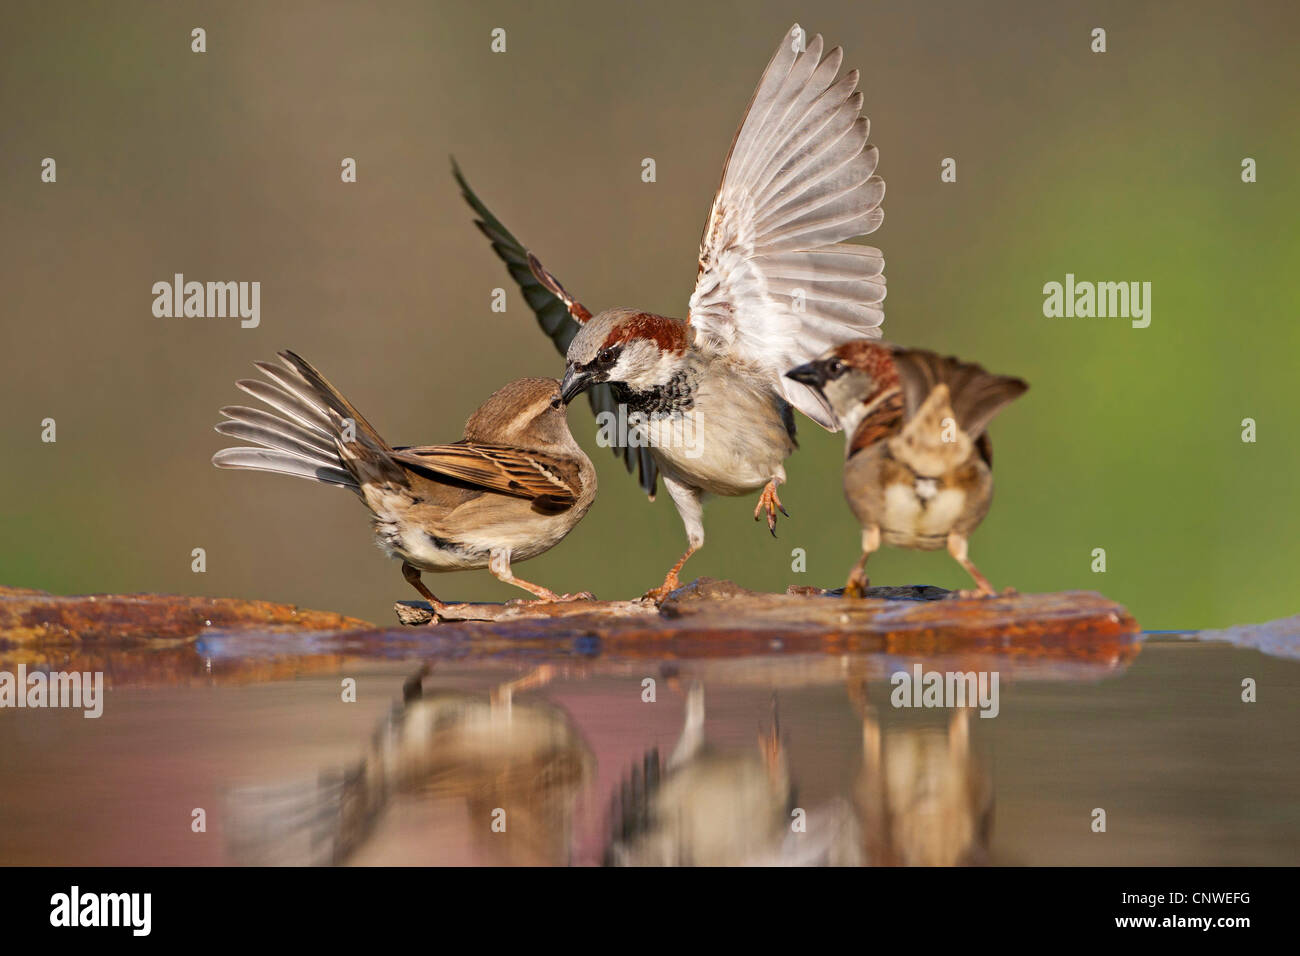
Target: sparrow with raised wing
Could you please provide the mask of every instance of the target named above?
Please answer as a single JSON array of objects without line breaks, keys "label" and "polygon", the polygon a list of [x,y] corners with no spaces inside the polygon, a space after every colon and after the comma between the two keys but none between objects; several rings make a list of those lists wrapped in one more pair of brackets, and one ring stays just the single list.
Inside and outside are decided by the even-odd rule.
[{"label": "sparrow with raised wing", "polygon": [[919,349],[906,349],[867,339],[840,344],[817,359],[789,370],[787,377],[817,391],[830,404],[846,434],[846,460],[843,476],[845,495],[862,528],[862,554],[850,575],[845,594],[859,597],[868,584],[865,568],[868,557],[883,544],[907,549],[934,550],[944,547],[972,575],[980,595],[993,594],[992,586],[968,556],[968,538],[988,512],[992,497],[992,447],[986,426],[1004,406],[1025,392],[1029,385],[1017,378],[990,374],[981,367]]},{"label": "sparrow with raised wing", "polygon": [[544,601],[570,600],[591,595],[561,595],[513,576],[512,564],[541,554],[562,540],[590,508],[598,487],[594,467],[570,434],[559,381],[542,378],[519,379],[498,390],[468,418],[461,441],[431,446],[392,447],[314,367],[290,350],[279,353],[283,367],[267,362],[255,363],[268,380],[241,380],[236,385],[272,410],[233,406],[220,409],[227,418],[215,427],[219,433],[261,446],[222,449],[213,456],[215,466],[288,474],[346,488],[359,496],[372,513],[374,534],[382,551],[402,561],[403,576],[437,611],[445,607],[421,581],[421,572],[487,568],[501,581],[523,588]]},{"label": "sparrow with raised wing", "polygon": [[522,288],[544,329],[565,353],[564,400],[589,390],[598,413],[624,406],[633,438],[622,451],[630,469],[636,460],[644,489],[653,497],[659,472],[685,524],[689,547],[648,597],[661,599],[678,586],[681,567],[703,544],[702,498],[706,494],[737,496],[762,490],[755,512],[775,535],[778,485],[787,479],[782,461],[796,448],[794,408],[831,431],[838,426],[829,405],[814,389],[781,377],[786,370],[841,342],[879,334],[885,290],[882,255],[874,248],[844,241],[874,232],[882,220],[883,180],[875,174],[878,151],[867,144],[868,130],[855,70],[837,79],[843,53],[837,46],[824,55],[820,35],[803,45],[803,31],[796,25],[782,40],[761,79],[731,148],[700,246],[697,280],[685,322],[634,309],[614,308],[593,316],[492,216],[456,170],[463,193],[480,217],[478,224]]},{"label": "sparrow with raised wing", "polygon": [[788,832],[794,790],[775,715],[769,734],[759,736],[757,749],[722,749],[709,743],[705,735],[704,686],[695,683],[689,690],[682,733],[666,764],[661,764],[657,748],[648,752],[615,794],[610,816],[610,837],[604,860],[610,866],[734,866],[778,862],[783,838]]}]

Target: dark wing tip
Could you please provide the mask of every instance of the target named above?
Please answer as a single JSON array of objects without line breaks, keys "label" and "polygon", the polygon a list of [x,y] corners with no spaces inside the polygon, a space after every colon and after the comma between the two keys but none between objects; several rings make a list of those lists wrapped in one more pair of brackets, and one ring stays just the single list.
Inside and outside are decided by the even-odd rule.
[{"label": "dark wing tip", "polygon": [[[478,217],[475,221],[476,226],[492,244],[494,253],[506,263],[512,277],[523,292],[539,323],[563,356],[568,344],[583,320],[579,315],[591,316],[580,303],[574,302],[534,255],[491,213],[473,191],[453,157],[451,161],[453,174],[465,200]],[[615,447],[613,452],[622,458],[629,472],[637,475],[639,485],[653,501],[657,490],[657,468],[647,448]],[[601,387],[588,392],[594,413],[613,405],[612,395],[604,402],[597,394]],[[561,318],[554,328],[548,328],[544,312],[555,307],[563,310],[568,319]],[[525,260],[529,270],[526,275],[521,268],[511,266],[511,254]]]}]

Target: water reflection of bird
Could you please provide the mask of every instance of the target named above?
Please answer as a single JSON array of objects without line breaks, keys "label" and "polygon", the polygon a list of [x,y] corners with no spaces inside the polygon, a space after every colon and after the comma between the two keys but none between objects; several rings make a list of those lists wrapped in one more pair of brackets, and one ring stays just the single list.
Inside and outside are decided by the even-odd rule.
[{"label": "water reflection of bird", "polygon": [[240,864],[315,865],[345,862],[368,838],[393,797],[400,794],[461,798],[467,802],[470,820],[481,822],[482,833],[490,834],[494,809],[505,810],[506,828],[502,841],[512,858],[532,862],[569,863],[574,799],[593,774],[595,758],[564,710],[543,701],[514,701],[513,693],[549,681],[551,670],[545,666],[516,681],[501,685],[489,693],[447,692],[424,693],[418,676],[407,683],[404,702],[378,727],[365,758],[345,770],[324,772],[313,783],[241,789],[232,794],[230,846],[232,855]]},{"label": "water reflection of bird", "polygon": [[969,710],[959,709],[952,716],[946,730],[934,727],[898,729],[884,733],[869,711],[863,710],[863,762],[853,796],[860,819],[866,855],[870,865],[936,866],[987,864],[993,812],[992,782],[970,749]]},{"label": "water reflection of bird", "polygon": [[641,767],[635,767],[614,799],[611,839],[605,855],[606,864],[632,866],[741,865],[761,862],[778,850],[789,827],[793,790],[775,716],[772,727],[754,750],[722,751],[707,742],[704,733],[705,711],[703,686],[696,684],[689,690],[682,733],[666,764],[661,763],[657,748],[646,755]]}]

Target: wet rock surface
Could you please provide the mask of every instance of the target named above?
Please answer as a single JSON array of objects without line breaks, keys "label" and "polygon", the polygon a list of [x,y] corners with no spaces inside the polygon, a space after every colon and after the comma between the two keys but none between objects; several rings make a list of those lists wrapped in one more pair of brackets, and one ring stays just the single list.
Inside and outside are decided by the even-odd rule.
[{"label": "wet rock surface", "polygon": [[0,586],[0,640],[16,644],[39,643],[46,646],[62,643],[85,644],[146,639],[151,641],[188,640],[212,629],[329,630],[353,630],[373,627],[370,623],[331,612],[299,609],[295,606],[262,601],[152,594],[59,596],[38,590]]},{"label": "wet rock surface", "polygon": [[1078,591],[1058,593],[965,598],[944,589],[927,586],[872,588],[864,598],[845,598],[837,591],[793,587],[785,594],[749,591],[729,581],[702,577],[676,590],[658,607],[648,601],[578,601],[553,604],[518,602],[502,605],[452,605],[435,616],[428,603],[402,602],[395,606],[400,621],[407,626],[428,626],[499,638],[582,633],[606,642],[688,639],[713,642],[769,642],[774,639],[808,643],[846,642],[879,648],[890,639],[1011,644],[1041,641],[1080,643],[1125,639],[1138,632],[1138,625],[1125,609],[1095,592]]},{"label": "wet rock surface", "polygon": [[546,659],[571,667],[616,669],[647,660],[690,662],[694,666],[757,658],[805,659],[798,672],[838,675],[851,665],[862,670],[864,656],[899,655],[1033,662],[1035,668],[1082,663],[1109,668],[1131,659],[1139,650],[1138,625],[1124,608],[1091,591],[967,598],[930,586],[875,588],[865,598],[849,598],[812,588],[792,588],[785,594],[753,592],[726,581],[701,578],[675,591],[660,607],[644,600],[453,605],[435,622],[428,604],[403,601],[396,606],[401,625],[387,628],[338,614],[267,602],[151,594],[66,596],[0,587],[0,670],[22,663],[29,668],[104,671],[111,686],[263,681],[338,670],[353,663],[392,660],[473,660],[491,664]]}]

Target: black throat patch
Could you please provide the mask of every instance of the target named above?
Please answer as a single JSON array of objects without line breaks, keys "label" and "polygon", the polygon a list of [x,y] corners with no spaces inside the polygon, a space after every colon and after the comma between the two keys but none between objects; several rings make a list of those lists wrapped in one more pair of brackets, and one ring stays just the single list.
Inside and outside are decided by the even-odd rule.
[{"label": "black throat patch", "polygon": [[610,382],[612,394],[619,403],[627,406],[630,412],[638,412],[653,420],[667,417],[694,408],[693,382],[685,369],[680,369],[673,374],[667,383],[636,391],[624,383]]}]

